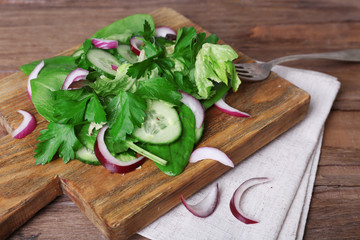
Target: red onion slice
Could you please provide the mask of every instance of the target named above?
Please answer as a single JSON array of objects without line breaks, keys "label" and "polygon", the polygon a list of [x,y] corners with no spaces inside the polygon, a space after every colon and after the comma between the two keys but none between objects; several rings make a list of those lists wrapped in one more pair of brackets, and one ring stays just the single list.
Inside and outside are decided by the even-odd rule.
[{"label": "red onion slice", "polygon": [[19,126],[12,132],[12,137],[16,139],[20,139],[25,137],[31,133],[36,127],[36,121],[34,116],[28,112],[27,111],[19,110],[17,112],[23,115],[23,120]]},{"label": "red onion slice", "polygon": [[206,197],[196,204],[192,205],[188,204],[182,195],[181,196],[181,200],[185,207],[194,215],[198,217],[204,218],[210,216],[215,210],[218,204],[219,200],[219,187],[217,183],[216,185],[214,185],[209,193]]},{"label": "red onion slice", "polygon": [[118,41],[116,40],[108,40],[104,39],[92,38],[91,42],[96,48],[105,49],[113,49],[118,47]]},{"label": "red onion slice", "polygon": [[111,64],[111,68],[115,71],[117,71],[118,67],[118,66]]},{"label": "red onion slice", "polygon": [[195,117],[196,123],[196,127],[199,128],[202,126],[205,116],[205,110],[200,101],[191,95],[187,93],[180,91],[180,92],[182,95],[181,103],[182,102],[191,109]]},{"label": "red onion slice", "polygon": [[232,213],[237,219],[246,224],[254,224],[260,222],[257,220],[255,220],[246,215],[243,211],[241,207],[241,199],[242,197],[244,192],[252,186],[264,183],[270,181],[270,179],[266,177],[260,177],[258,178],[253,178],[249,179],[244,182],[236,189],[230,202],[230,209]]},{"label": "red onion slice", "polygon": [[111,154],[108,149],[105,143],[104,138],[105,133],[108,127],[107,125],[104,125],[100,130],[97,136],[97,137],[94,148],[95,155],[103,166],[112,172],[117,173],[126,173],[136,169],[137,168],[141,165],[142,165],[145,160],[145,159],[144,155],[136,159],[126,162],[124,162],[120,161]]},{"label": "red onion slice", "polygon": [[69,74],[66,78],[63,84],[62,89],[62,90],[66,90],[70,88],[68,87],[74,82],[86,79],[86,77],[89,73],[90,72],[86,70],[81,68],[78,68],[69,73]]},{"label": "red onion slice", "polygon": [[251,117],[248,113],[242,112],[230,106],[225,102],[225,99],[226,93],[223,97],[214,104],[219,110],[232,116],[238,117],[242,117],[247,118]]},{"label": "red onion slice", "polygon": [[163,26],[155,28],[155,37],[162,37],[171,40],[176,40],[177,35],[175,31],[169,27]]},{"label": "red onion slice", "polygon": [[210,147],[200,147],[193,151],[189,159],[190,164],[191,163],[195,163],[202,160],[206,159],[210,159],[215,160],[225,165],[230,167],[234,167],[234,163],[232,161],[225,153],[220,150],[216,148]]},{"label": "red onion slice", "polygon": [[37,78],[39,73],[42,69],[44,66],[44,60],[42,60],[33,70],[28,77],[27,86],[28,95],[31,101],[32,101],[32,93],[30,81],[33,79]]},{"label": "red onion slice", "polygon": [[144,42],[140,39],[138,39],[143,37],[139,36],[141,37],[137,36],[135,36],[130,39],[130,48],[132,52],[138,56],[140,55],[140,47],[143,43]]}]

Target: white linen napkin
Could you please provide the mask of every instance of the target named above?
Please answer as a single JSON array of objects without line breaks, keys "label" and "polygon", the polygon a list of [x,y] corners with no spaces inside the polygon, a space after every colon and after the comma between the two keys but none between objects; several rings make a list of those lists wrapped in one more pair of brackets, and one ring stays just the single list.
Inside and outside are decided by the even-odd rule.
[{"label": "white linen napkin", "polygon": [[[340,82],[332,76],[312,71],[277,66],[273,70],[281,76],[311,94],[311,100],[308,114],[304,120],[242,162],[215,181],[186,200],[191,204],[197,203],[207,195],[212,184],[219,183],[220,193],[220,199],[218,207],[212,215],[206,218],[198,218],[193,215],[181,204],[139,232],[143,236],[154,240],[215,239],[302,239],[303,236],[320,154],[324,124],[340,86]],[[272,179],[270,182],[255,186],[247,191],[244,196],[242,202],[243,209],[249,215],[261,221],[257,224],[246,225],[235,218],[230,211],[229,203],[233,193],[238,186],[246,180],[255,177],[268,177]]]}]

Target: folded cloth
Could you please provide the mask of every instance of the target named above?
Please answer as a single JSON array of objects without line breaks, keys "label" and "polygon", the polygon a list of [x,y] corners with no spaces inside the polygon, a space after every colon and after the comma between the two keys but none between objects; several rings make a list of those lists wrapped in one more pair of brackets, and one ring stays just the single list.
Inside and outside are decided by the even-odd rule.
[{"label": "folded cloth", "polygon": [[[320,152],[324,124],[340,86],[336,78],[317,72],[278,66],[273,69],[277,74],[303,89],[311,95],[311,100],[308,114],[305,119],[229,171],[214,182],[187,199],[188,203],[193,204],[204,198],[209,192],[211,185],[218,183],[220,190],[220,200],[216,211],[210,216],[206,218],[199,218],[193,215],[181,204],[139,232],[143,236],[152,239],[161,240],[174,239],[257,239],[302,239],[304,233]],[[247,225],[236,219],[232,214],[229,207],[229,202],[235,189],[244,181],[254,177],[270,177],[271,181],[254,187],[245,192],[242,199],[242,207],[248,215],[260,221],[259,223]]]}]

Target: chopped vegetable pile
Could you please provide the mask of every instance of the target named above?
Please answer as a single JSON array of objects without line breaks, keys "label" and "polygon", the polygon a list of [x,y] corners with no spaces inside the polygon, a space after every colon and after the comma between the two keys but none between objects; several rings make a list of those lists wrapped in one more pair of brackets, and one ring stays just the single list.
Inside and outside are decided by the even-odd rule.
[{"label": "chopped vegetable pile", "polygon": [[28,91],[31,100],[39,113],[49,122],[47,128],[41,131],[35,151],[36,164],[47,164],[58,155],[66,163],[75,158],[87,163],[97,165],[102,164],[112,172],[127,172],[141,165],[144,160],[139,154],[153,160],[160,170],[169,175],[174,176],[179,174],[183,171],[196,144],[201,137],[203,127],[203,112],[223,97],[228,90],[237,91],[240,83],[232,61],[239,56],[230,46],[217,44],[219,38],[213,34],[208,36],[204,33],[197,33],[194,27],[184,27],[175,31],[166,27],[156,28],[151,15],[137,14],[119,20],[101,29],[90,38],[85,40],[80,48],[71,56],[59,56],[34,62],[21,66],[21,70],[29,76]]}]

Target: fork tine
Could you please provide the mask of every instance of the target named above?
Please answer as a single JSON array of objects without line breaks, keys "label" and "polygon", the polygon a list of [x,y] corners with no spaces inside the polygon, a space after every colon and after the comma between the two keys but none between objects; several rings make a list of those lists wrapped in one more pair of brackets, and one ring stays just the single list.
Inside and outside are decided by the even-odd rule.
[{"label": "fork tine", "polygon": [[237,73],[237,76],[238,74],[239,78],[247,79],[251,79],[254,77],[252,75],[246,74]]},{"label": "fork tine", "polygon": [[245,79],[249,79],[250,81],[253,77],[251,73],[245,69],[236,69],[236,72],[239,77]]},{"label": "fork tine", "polygon": [[244,69],[238,70],[240,69],[236,69],[236,72],[239,73],[245,73],[245,74],[250,72]]}]

